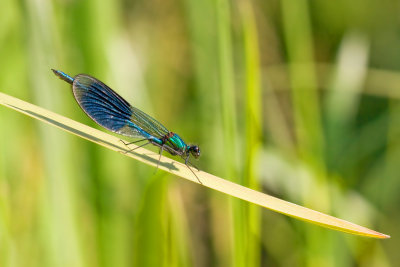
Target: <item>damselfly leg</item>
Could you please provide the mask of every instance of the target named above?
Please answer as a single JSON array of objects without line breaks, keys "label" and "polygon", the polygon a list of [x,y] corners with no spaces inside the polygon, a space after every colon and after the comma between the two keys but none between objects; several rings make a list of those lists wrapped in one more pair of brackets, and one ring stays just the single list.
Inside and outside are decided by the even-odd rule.
[{"label": "damselfly leg", "polygon": [[148,139],[142,139],[131,142],[124,142],[121,138],[120,140],[125,146],[129,147],[129,145],[137,143],[143,141],[148,141],[147,143],[143,144],[132,149],[127,150],[122,153],[126,154],[128,154],[126,153],[131,152],[137,149],[145,146],[151,143],[149,141]]}]

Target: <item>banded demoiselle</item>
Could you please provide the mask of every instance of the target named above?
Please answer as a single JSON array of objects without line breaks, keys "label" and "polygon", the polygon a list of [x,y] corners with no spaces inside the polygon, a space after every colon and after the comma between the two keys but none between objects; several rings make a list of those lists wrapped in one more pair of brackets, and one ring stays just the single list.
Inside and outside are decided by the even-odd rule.
[{"label": "banded demoiselle", "polygon": [[68,75],[61,71],[52,69],[55,75],[72,85],[73,94],[78,104],[87,115],[99,125],[111,131],[129,137],[142,139],[129,143],[124,143],[127,145],[142,141],[148,142],[138,147],[152,144],[160,148],[160,158],[164,150],[173,155],[181,156],[184,160],[186,165],[196,177],[200,184],[202,184],[198,177],[190,167],[189,164],[196,168],[189,160],[190,154],[196,158],[200,157],[200,148],[196,145],[187,145],[182,138],[175,133],[171,132],[158,121],[142,111],[132,106],[112,89],[97,79],[86,74],[79,74],[74,77]]}]

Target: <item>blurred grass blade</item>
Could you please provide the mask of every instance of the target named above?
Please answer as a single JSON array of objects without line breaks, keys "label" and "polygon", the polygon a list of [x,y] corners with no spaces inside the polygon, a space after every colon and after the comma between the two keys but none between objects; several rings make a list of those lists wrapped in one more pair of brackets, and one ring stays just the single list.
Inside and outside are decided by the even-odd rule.
[{"label": "blurred grass blade", "polygon": [[[236,95],[234,74],[233,47],[231,21],[231,2],[227,0],[217,0],[215,1],[218,57],[218,68],[220,85],[219,89],[221,105],[222,125],[224,155],[224,159],[221,166],[225,166],[225,171],[224,175],[233,182],[243,183],[242,176],[238,175],[242,166],[238,160],[238,147],[235,143],[237,139],[237,115],[235,101]],[[246,210],[245,203],[241,202],[236,199],[232,199],[229,204],[230,218],[231,218],[233,250],[232,259],[236,267],[254,266],[243,248],[243,244],[250,243],[246,239],[248,228],[246,225]]]},{"label": "blurred grass blade", "polygon": [[[241,199],[289,216],[325,227],[336,230],[358,235],[376,238],[389,238],[389,236],[343,220],[285,201],[279,199],[228,181],[202,171],[198,171],[197,175],[205,186]],[[127,156],[134,158],[149,165],[156,166],[158,161],[158,154],[148,150],[140,148],[131,153],[126,153],[129,149],[121,142],[119,138],[67,118],[42,108],[2,93],[0,93],[0,104],[62,129],[69,132],[113,150],[123,153]],[[197,182],[196,178],[184,164],[162,156],[159,168],[186,179]],[[134,148],[133,144],[130,148]]]},{"label": "blurred grass blade", "polygon": [[[243,185],[247,186],[257,191],[260,187],[258,176],[259,174],[256,167],[260,150],[262,143],[262,98],[260,66],[259,44],[256,19],[253,9],[253,5],[251,1],[241,1],[241,13],[243,37],[243,52],[245,60],[244,72],[246,77],[245,88],[245,114],[246,118],[245,122],[246,144],[244,171]],[[261,209],[253,205],[247,205],[245,226],[246,232],[246,243],[248,244],[244,250],[246,257],[245,266],[261,266],[261,250],[258,249],[259,236],[262,236],[261,217]]]}]

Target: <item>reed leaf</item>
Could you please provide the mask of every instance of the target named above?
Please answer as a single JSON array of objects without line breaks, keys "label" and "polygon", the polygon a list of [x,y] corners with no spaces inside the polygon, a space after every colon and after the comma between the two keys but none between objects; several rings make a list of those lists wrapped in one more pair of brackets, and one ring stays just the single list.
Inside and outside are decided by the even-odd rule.
[{"label": "reed leaf", "polygon": [[[204,186],[269,209],[276,212],[324,227],[348,233],[363,236],[375,238],[389,238],[389,236],[369,229],[350,222],[321,213],[274,197],[248,188],[202,171],[195,172]],[[152,151],[141,148],[139,148],[131,152],[129,151],[137,146],[131,145],[129,148],[122,143],[120,138],[85,125],[50,111],[8,95],[0,93],[0,104],[42,121],[83,138],[142,162],[148,165],[157,166],[159,155]],[[159,168],[170,173],[194,182],[198,183],[196,178],[184,164],[166,157],[162,156],[159,164]]]}]

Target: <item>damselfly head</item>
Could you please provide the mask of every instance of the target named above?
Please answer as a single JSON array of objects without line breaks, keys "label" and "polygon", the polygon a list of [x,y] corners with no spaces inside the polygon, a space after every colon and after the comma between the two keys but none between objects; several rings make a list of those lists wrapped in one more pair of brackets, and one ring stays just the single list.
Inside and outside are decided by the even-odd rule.
[{"label": "damselfly head", "polygon": [[196,158],[198,158],[200,155],[200,150],[198,146],[196,145],[191,145],[190,147],[189,145],[188,151]]}]

